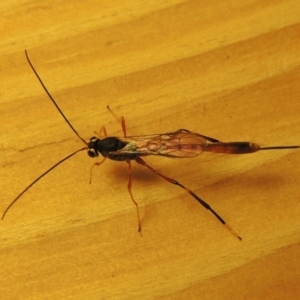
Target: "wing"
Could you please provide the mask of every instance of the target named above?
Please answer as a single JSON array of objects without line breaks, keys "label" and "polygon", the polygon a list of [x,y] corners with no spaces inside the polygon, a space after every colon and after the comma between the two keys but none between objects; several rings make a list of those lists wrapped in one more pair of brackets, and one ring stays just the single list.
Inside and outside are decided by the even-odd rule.
[{"label": "wing", "polygon": [[203,146],[207,143],[206,137],[196,133],[190,132],[186,130],[180,130],[170,133],[159,134],[139,136],[134,136],[121,138],[117,138],[126,143],[126,146],[118,151],[112,152],[112,154],[137,154],[142,156],[151,155],[157,155],[161,156],[182,158],[191,157],[199,155],[202,151]]}]

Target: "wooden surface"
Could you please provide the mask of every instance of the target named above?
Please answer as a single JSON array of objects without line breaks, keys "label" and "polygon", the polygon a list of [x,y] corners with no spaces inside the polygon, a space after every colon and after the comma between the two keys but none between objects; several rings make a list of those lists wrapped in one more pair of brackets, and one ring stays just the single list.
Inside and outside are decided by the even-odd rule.
[{"label": "wooden surface", "polygon": [[[82,143],[68,127],[48,98],[30,69],[24,55],[26,48],[35,67],[59,105],[81,136],[87,139],[105,124],[109,135],[122,135],[120,126],[105,108],[108,104],[118,116],[125,115],[129,135],[161,133],[184,128],[226,141],[235,140],[251,141],[266,145],[300,145],[300,4],[299,0],[193,1],[131,1],[17,1],[7,0],[0,5],[0,88],[1,138],[0,158],[1,212],[34,179],[62,158],[82,147]],[[77,154],[44,178],[23,196],[0,223],[0,281],[1,299],[294,299],[300,295],[300,187],[300,150],[265,151],[243,156],[203,154],[192,159],[145,158],[151,166],[186,185],[213,206],[243,238],[242,243],[232,237],[216,219],[183,190],[164,181],[133,162],[133,195],[140,205],[143,229],[142,238],[137,232],[136,212],[127,191],[127,164],[108,161],[94,171],[92,186],[88,184],[90,167],[94,162],[84,152]]]}]

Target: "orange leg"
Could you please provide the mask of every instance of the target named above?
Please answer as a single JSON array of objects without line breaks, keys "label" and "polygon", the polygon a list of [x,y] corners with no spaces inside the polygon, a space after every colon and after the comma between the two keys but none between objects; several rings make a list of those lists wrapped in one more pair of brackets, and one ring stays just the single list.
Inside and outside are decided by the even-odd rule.
[{"label": "orange leg", "polygon": [[102,131],[105,138],[106,136],[107,138],[107,132],[105,126],[102,126],[99,132],[99,133],[95,131],[94,132],[98,138],[102,137]]},{"label": "orange leg", "polygon": [[129,178],[127,187],[132,201],[136,208],[138,223],[138,230],[141,234],[141,223],[140,219],[138,203],[134,200],[131,189],[132,187],[132,175],[131,166],[131,162],[130,160],[126,160],[126,163],[127,161],[129,167],[128,172]]},{"label": "orange leg", "polygon": [[106,159],[106,157],[104,157],[102,161],[98,162],[95,162],[92,166],[90,170],[90,178],[89,182],[91,185],[92,179],[92,173],[93,169],[95,166],[99,166],[99,165],[103,164]]},{"label": "orange leg", "polygon": [[240,240],[242,240],[242,238],[228,225],[226,223],[220,216],[220,215],[211,208],[210,205],[198,197],[194,192],[187,188],[177,181],[162,174],[157,171],[147,164],[141,157],[138,157],[134,160],[138,163],[146,167],[151,171],[164,179],[169,182],[182,188],[187,192],[194,198],[204,207],[210,211],[231,233],[232,234]]},{"label": "orange leg", "polygon": [[124,137],[127,137],[126,130],[126,126],[124,117],[122,115],[120,118],[116,116],[112,110],[111,110],[109,106],[107,106],[107,108],[109,111],[117,121],[121,123],[122,128],[124,135]]}]

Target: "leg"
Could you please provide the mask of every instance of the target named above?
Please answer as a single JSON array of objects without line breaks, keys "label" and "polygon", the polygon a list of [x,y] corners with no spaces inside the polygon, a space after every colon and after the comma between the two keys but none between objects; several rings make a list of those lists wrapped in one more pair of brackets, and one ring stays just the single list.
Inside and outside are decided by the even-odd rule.
[{"label": "leg", "polygon": [[231,233],[232,234],[240,240],[242,239],[231,227],[226,224],[226,223],[206,202],[201,199],[193,192],[189,189],[187,188],[177,181],[173,179],[163,175],[151,167],[143,160],[139,157],[135,158],[136,162],[146,167],[154,173],[158,175],[167,181],[175,185],[177,185],[184,189],[204,207],[210,211]]},{"label": "leg", "polygon": [[90,170],[90,179],[89,183],[91,184],[92,178],[92,172],[94,167],[97,166],[101,165],[106,160],[106,156],[104,159],[103,157],[103,160],[99,162],[95,162],[92,166]]},{"label": "leg", "polygon": [[117,117],[109,107],[108,105],[107,108],[116,120],[121,123],[122,128],[124,135],[124,137],[128,136],[126,134],[126,126],[124,117],[122,116],[119,118]]},{"label": "leg", "polygon": [[107,137],[107,132],[105,126],[102,126],[98,134],[96,131],[94,132],[98,138],[102,137],[102,131],[104,135],[104,137]]},{"label": "leg", "polygon": [[139,211],[138,204],[134,199],[131,191],[132,183],[132,177],[131,166],[131,162],[130,160],[126,160],[126,161],[128,164],[129,168],[128,172],[129,176],[128,185],[128,191],[130,195],[132,201],[136,208],[137,213],[138,225],[138,230],[141,234],[141,225]]}]

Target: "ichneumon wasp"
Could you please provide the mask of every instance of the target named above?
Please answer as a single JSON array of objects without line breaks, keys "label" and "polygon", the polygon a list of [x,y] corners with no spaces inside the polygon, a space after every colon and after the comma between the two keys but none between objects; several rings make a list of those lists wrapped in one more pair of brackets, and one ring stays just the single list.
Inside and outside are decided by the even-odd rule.
[{"label": "ichneumon wasp", "polygon": [[[127,136],[126,131],[125,118],[122,116],[120,120],[124,137],[108,137],[104,125],[101,130],[105,137],[101,139],[98,137],[94,136],[87,142],[80,136],[65,116],[45,86],[32,64],[25,49],[25,55],[30,66],[45,91],[61,115],[73,131],[86,146],[68,155],[38,177],[30,184],[11,202],[2,215],[2,220],[9,210],[18,200],[22,195],[43,177],[59,165],[79,152],[86,150],[89,156],[93,158],[97,157],[101,154],[104,158],[99,162],[95,162],[90,171],[90,184],[91,182],[93,168],[102,164],[108,158],[115,161],[124,161],[128,164],[129,170],[129,176],[127,188],[132,201],[136,208],[138,223],[138,231],[141,232],[141,224],[138,205],[133,196],[131,190],[132,184],[131,165],[131,161],[135,161],[139,164],[147,168],[152,172],[169,182],[182,188],[201,204],[205,208],[211,212],[235,237],[241,240],[241,238],[224,220],[208,203],[203,200],[192,191],[176,180],[162,174],[147,164],[141,157],[153,155],[176,158],[188,158],[196,156],[205,151],[217,153],[238,154],[254,153],[260,150],[291,149],[296,148],[300,148],[300,146],[284,146],[262,147],[255,143],[247,142],[222,142],[214,138],[195,133],[185,129],[180,129],[176,131],[167,133],[137,136]],[[114,117],[118,119],[110,109],[108,105],[107,107]]]}]

